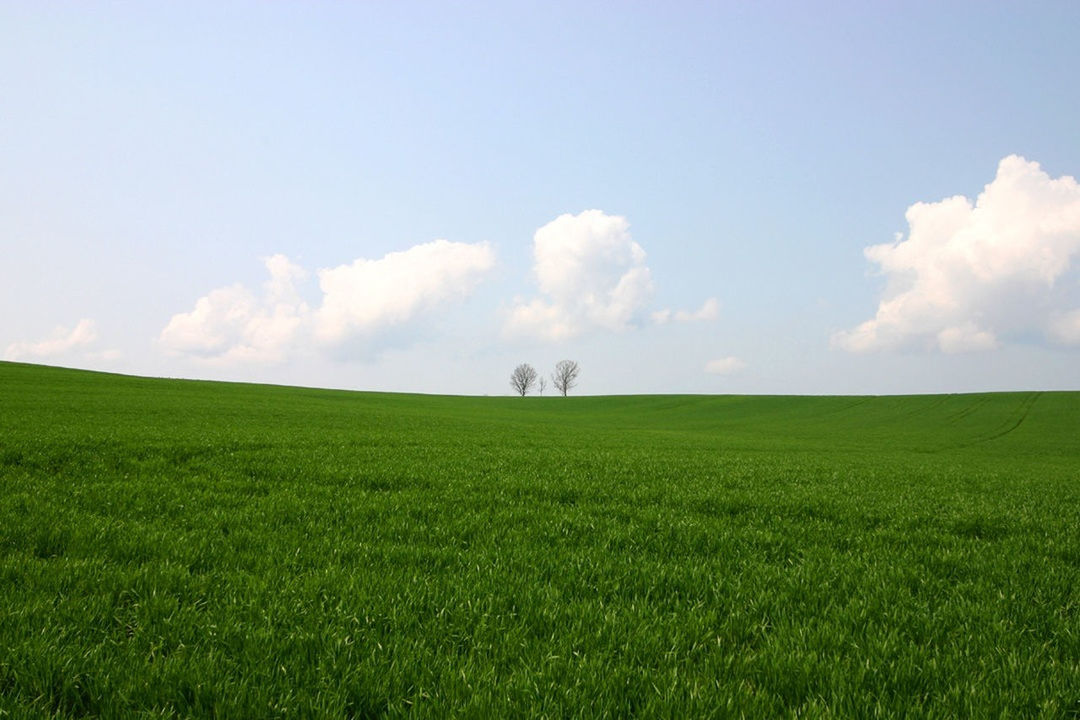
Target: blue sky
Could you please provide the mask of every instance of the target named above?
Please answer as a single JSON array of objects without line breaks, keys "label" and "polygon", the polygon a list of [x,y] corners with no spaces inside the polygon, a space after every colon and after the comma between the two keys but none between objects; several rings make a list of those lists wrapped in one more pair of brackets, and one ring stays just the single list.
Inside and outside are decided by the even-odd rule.
[{"label": "blue sky", "polygon": [[581,392],[871,393],[1080,388],[1080,188],[1080,93],[1075,92],[1080,6],[1075,3],[623,3],[402,3],[8,3],[0,6],[0,297],[0,351],[9,359],[145,374],[371,389],[480,394],[507,394],[510,370],[525,360],[544,372],[565,356],[582,364]]}]

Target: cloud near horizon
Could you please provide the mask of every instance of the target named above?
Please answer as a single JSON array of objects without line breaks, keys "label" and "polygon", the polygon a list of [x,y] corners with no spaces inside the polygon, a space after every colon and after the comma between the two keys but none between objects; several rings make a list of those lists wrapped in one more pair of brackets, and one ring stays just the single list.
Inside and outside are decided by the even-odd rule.
[{"label": "cloud near horizon", "polygon": [[695,312],[662,310],[647,314],[646,309],[655,289],[644,249],[631,238],[627,218],[592,209],[574,215],[564,214],[538,229],[533,238],[534,275],[541,296],[530,300],[515,300],[504,329],[510,336],[530,336],[550,341],[567,340],[591,330],[620,331],[644,324],[647,317],[659,325],[670,321],[686,322],[715,319],[720,303],[714,298],[709,299]]},{"label": "cloud near horizon", "polygon": [[735,373],[745,368],[747,364],[741,359],[734,356],[728,356],[711,360],[705,364],[705,372],[709,374],[720,375],[727,375]]},{"label": "cloud near horizon", "polygon": [[185,355],[212,364],[228,364],[245,362],[270,363],[284,361],[311,311],[300,298],[295,284],[307,278],[307,272],[283,255],[278,254],[263,260],[270,277],[264,284],[262,296],[257,295],[241,284],[236,284],[214,290],[197,300],[192,311],[174,315],[159,336],[159,344],[175,354]]},{"label": "cloud near horizon", "polygon": [[260,363],[273,365],[304,349],[329,350],[356,339],[370,339],[380,331],[407,323],[420,314],[436,311],[443,304],[464,299],[494,264],[494,253],[487,244],[468,244],[438,240],[372,260],[360,258],[349,264],[317,270],[322,302],[315,310],[302,300],[296,284],[308,278],[308,272],[279,254],[263,260],[270,276],[259,296],[240,284],[219,288],[196,301],[193,311],[174,315],[159,336],[159,343],[168,351],[210,364]]},{"label": "cloud near horizon", "polygon": [[[437,240],[375,259],[359,258],[349,263],[315,271],[320,296],[309,305],[298,290],[311,274],[281,254],[263,259],[269,278],[257,292],[239,283],[215,289],[198,299],[190,311],[174,314],[159,335],[157,344],[169,353],[214,366],[247,363],[276,364],[298,354],[339,353],[342,348],[377,347],[396,330],[468,297],[495,265],[495,253],[487,243],[470,244]],[[654,287],[643,248],[630,237],[628,220],[591,209],[577,215],[563,214],[534,233],[534,274],[542,296],[529,301],[517,300],[503,326],[507,335],[522,335],[553,341],[569,339],[594,330],[617,331],[652,324],[707,322],[719,316],[718,299],[708,297],[698,309],[647,311]]]},{"label": "cloud near horizon", "polygon": [[[3,356],[4,360],[15,361],[58,357],[89,346],[97,339],[96,323],[92,319],[83,318],[71,329],[61,326],[56,327],[48,337],[37,341],[20,341],[8,345]],[[115,355],[115,350],[100,354],[108,359]]]},{"label": "cloud near horizon", "polygon": [[464,300],[494,265],[494,253],[487,244],[468,244],[438,240],[389,254],[379,260],[358,259],[350,264],[317,271],[324,301],[314,315],[314,334],[319,343],[335,345],[357,335],[368,335],[386,327],[406,323],[418,314],[431,311],[445,303]]},{"label": "cloud near horizon", "polygon": [[864,252],[887,279],[887,288],[874,317],[849,330],[835,333],[832,343],[853,353],[912,348],[954,353],[990,350],[1014,338],[1038,336],[1059,345],[1080,345],[1080,309],[1076,289],[1074,261],[1080,250],[1080,186],[1071,175],[1053,179],[1035,163],[1014,154],[1001,160],[995,177],[973,201],[959,195],[934,203],[917,203],[907,208],[908,236],[889,243],[867,247]]}]

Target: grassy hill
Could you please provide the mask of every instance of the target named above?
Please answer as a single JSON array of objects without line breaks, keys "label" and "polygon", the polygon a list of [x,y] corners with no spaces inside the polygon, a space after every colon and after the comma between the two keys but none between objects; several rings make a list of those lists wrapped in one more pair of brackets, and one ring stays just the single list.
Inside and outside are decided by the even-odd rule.
[{"label": "grassy hill", "polygon": [[0,715],[121,716],[344,717],[415,716],[701,717],[1078,716],[1080,707],[1080,393],[1027,393],[890,397],[647,396],[559,398],[476,398],[352,392],[136,378],[0,362]]}]

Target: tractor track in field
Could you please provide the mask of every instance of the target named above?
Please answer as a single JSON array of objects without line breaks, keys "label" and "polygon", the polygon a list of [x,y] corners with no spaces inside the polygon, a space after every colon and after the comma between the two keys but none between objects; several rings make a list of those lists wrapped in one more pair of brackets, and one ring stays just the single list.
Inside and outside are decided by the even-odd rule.
[{"label": "tractor track in field", "polygon": [[976,402],[971,404],[962,410],[950,417],[949,421],[955,423],[972,414],[987,403],[986,398],[981,398]]},{"label": "tractor track in field", "polygon": [[1016,430],[1022,425],[1029,415],[1031,410],[1043,393],[1040,391],[1030,393],[1020,404],[1019,414],[1015,421],[1011,422],[1008,426],[1001,430],[984,437],[976,439],[970,442],[955,446],[957,448],[964,448],[992,441],[1008,435]]}]

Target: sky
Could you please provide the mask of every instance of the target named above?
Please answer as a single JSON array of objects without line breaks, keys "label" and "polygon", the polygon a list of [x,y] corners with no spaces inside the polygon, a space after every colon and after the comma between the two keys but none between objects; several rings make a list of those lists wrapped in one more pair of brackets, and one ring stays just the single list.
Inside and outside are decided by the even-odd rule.
[{"label": "sky", "polygon": [[0,2],[0,358],[134,374],[371,390],[510,395],[509,374],[525,361],[547,376],[561,358],[580,363],[580,394],[689,393],[879,394],[1080,388],[1080,125],[1078,2],[915,2],[576,2],[148,3]]}]

